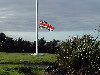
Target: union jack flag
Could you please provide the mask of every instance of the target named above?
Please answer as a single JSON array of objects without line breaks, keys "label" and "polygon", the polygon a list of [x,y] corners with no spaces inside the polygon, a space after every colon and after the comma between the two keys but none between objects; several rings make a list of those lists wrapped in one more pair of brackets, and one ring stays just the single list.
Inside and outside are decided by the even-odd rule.
[{"label": "union jack flag", "polygon": [[39,28],[42,28],[40,29],[44,28],[48,29],[50,31],[54,31],[55,29],[52,25],[47,23],[46,21],[42,20],[40,20],[40,24]]}]

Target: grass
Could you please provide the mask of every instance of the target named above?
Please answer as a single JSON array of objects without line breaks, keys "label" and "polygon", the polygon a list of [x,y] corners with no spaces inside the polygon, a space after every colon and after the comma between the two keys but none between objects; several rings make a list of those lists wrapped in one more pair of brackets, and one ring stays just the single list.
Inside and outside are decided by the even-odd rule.
[{"label": "grass", "polygon": [[42,55],[38,55],[38,56],[31,55],[31,53],[2,53],[1,51],[0,56],[0,64],[43,64],[54,63],[56,60],[56,55],[54,54],[47,54],[47,53]]},{"label": "grass", "polygon": [[[54,54],[48,54],[46,53],[42,55],[39,55],[35,56],[30,54],[32,53],[8,53],[0,52],[0,65],[1,63],[0,68],[0,75],[46,75],[44,74],[45,70],[46,67],[38,66],[40,67],[33,66],[29,66],[30,64],[34,65],[38,64],[39,65],[47,65],[55,62],[56,60],[56,55]],[[22,64],[27,64],[27,66],[26,66]]]},{"label": "grass", "polygon": [[0,75],[44,75],[45,69],[40,67],[39,68],[37,67],[28,67],[16,65],[14,66],[8,65],[10,66],[0,66]]}]

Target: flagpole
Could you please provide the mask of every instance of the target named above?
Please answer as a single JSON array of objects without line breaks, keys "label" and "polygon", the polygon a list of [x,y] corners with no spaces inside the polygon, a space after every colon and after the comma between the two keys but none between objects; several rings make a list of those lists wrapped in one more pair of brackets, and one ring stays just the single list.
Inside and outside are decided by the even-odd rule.
[{"label": "flagpole", "polygon": [[36,0],[36,55],[38,55],[38,0]]}]

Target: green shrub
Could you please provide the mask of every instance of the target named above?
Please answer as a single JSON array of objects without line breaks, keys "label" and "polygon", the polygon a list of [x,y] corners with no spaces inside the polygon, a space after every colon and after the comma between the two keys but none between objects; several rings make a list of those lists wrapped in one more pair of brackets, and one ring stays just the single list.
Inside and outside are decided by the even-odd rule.
[{"label": "green shrub", "polygon": [[66,42],[62,42],[61,46],[60,44],[60,49],[62,49],[58,51],[58,56],[57,60],[60,67],[61,66],[66,69],[67,74],[71,74],[73,73],[80,74],[84,74],[82,73],[93,75],[91,74],[99,73],[100,71],[100,51],[99,44],[100,46],[100,41],[96,41],[91,35],[85,35],[80,38],[78,37],[74,37],[71,39],[66,40]]},{"label": "green shrub", "polygon": [[71,39],[67,39],[64,43],[63,41],[60,45],[60,49],[58,50],[57,65],[59,66],[50,67],[47,69],[50,73],[49,74],[51,73],[51,75],[96,75],[94,74],[98,75],[96,74],[100,75],[100,41],[98,41],[95,39],[90,35],[84,35],[81,37],[74,37]]}]

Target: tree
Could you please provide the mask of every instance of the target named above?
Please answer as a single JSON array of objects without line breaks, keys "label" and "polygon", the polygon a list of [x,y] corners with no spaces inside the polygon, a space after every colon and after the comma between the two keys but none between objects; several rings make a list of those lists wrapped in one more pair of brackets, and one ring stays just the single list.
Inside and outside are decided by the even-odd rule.
[{"label": "tree", "polygon": [[53,39],[53,41],[47,42],[46,41],[45,48],[46,49],[48,53],[56,53],[58,48],[58,42],[61,42],[58,40]]},{"label": "tree", "polygon": [[[10,52],[14,53],[12,52],[23,53],[34,53],[36,49],[36,41],[32,42],[21,39],[23,38],[14,39],[16,40],[12,39],[14,38],[8,37],[3,33],[0,33],[0,52]],[[58,42],[58,40],[54,40],[49,42],[45,42],[47,41],[43,38],[41,38],[41,40],[40,38],[38,42],[40,43],[38,45],[39,49],[39,53],[55,53],[57,51],[57,47],[56,46]]]},{"label": "tree", "polygon": [[39,39],[38,46],[40,54],[41,53],[45,53],[46,51],[45,46],[46,40],[44,40],[44,36],[43,38]]}]

